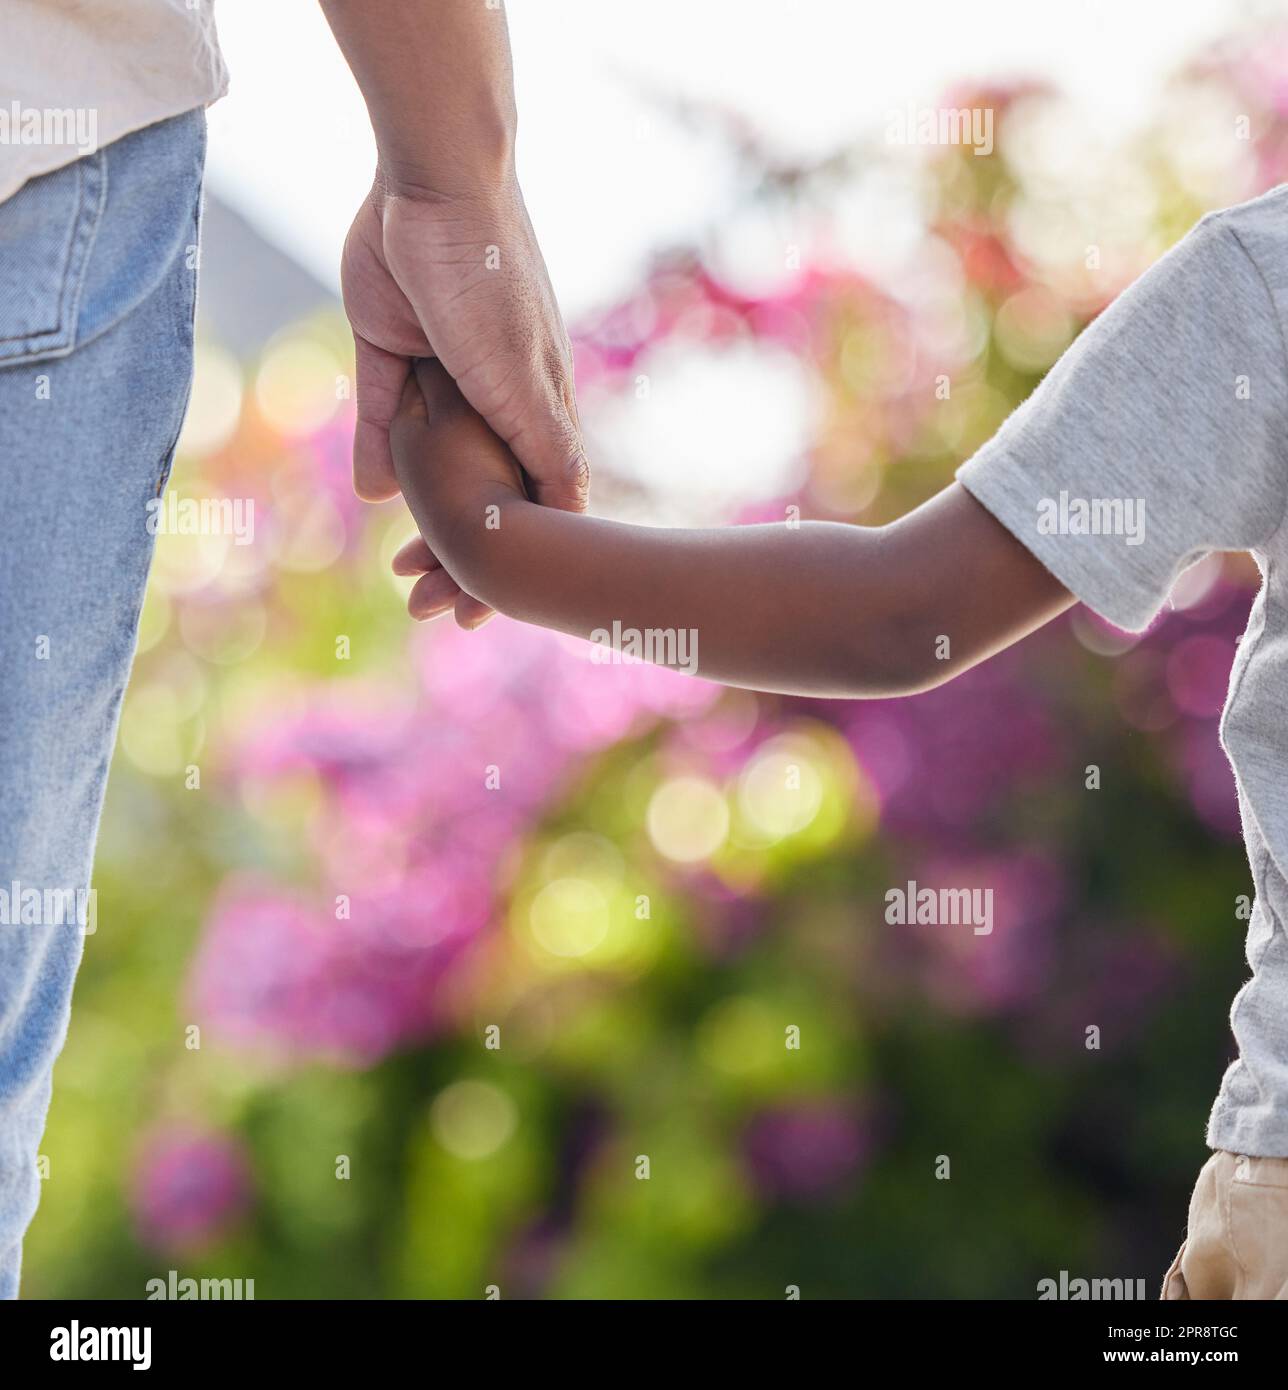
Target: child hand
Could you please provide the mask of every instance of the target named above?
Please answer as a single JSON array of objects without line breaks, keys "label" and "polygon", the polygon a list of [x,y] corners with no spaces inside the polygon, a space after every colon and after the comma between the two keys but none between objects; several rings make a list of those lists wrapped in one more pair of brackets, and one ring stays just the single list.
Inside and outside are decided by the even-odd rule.
[{"label": "child hand", "polygon": [[459,626],[474,629],[492,616],[492,610],[469,594],[466,577],[486,554],[488,541],[497,544],[492,518],[499,500],[511,495],[526,496],[522,474],[511,452],[463,397],[452,378],[436,359],[421,359],[408,377],[390,435],[395,473],[422,535],[403,547],[392,562],[395,574],[420,576],[408,597],[408,610],[418,621],[434,618],[454,607]]}]

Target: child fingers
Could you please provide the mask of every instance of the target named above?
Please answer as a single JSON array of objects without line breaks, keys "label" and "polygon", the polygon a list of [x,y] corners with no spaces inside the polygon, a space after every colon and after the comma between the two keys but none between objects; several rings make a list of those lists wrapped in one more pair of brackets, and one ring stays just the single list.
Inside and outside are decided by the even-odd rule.
[{"label": "child fingers", "polygon": [[464,402],[454,380],[437,358],[421,358],[414,361],[413,370],[422,400],[422,418],[433,419],[451,408],[463,408]]},{"label": "child fingers", "polygon": [[417,535],[398,550],[391,563],[394,574],[405,577],[415,576],[440,568],[440,563],[422,536]]},{"label": "child fingers", "polygon": [[453,608],[461,594],[459,587],[445,570],[437,568],[421,576],[413,587],[408,597],[407,605],[409,614],[418,621],[424,621],[442,614]]},{"label": "child fingers", "polygon": [[[408,371],[402,386],[397,408],[389,423],[389,442],[392,455],[406,457],[412,455],[423,446],[427,424],[426,405],[418,386],[416,376]],[[395,457],[395,474],[397,470],[397,457]]]},{"label": "child fingers", "polygon": [[419,387],[417,375],[409,370],[403,383],[398,410],[399,414],[421,422],[427,418],[427,412],[423,394]]},{"label": "child fingers", "polygon": [[455,601],[455,621],[460,628],[467,630],[475,630],[495,616],[495,611],[485,604],[462,591]]}]

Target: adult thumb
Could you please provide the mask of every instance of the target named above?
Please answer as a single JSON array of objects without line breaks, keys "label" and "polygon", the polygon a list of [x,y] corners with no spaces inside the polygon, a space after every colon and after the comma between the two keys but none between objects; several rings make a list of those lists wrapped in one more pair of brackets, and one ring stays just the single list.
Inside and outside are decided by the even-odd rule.
[{"label": "adult thumb", "polygon": [[574,413],[561,399],[527,414],[530,422],[522,425],[507,442],[528,477],[532,498],[543,505],[575,512],[585,511],[589,501],[590,469],[578,422]]}]

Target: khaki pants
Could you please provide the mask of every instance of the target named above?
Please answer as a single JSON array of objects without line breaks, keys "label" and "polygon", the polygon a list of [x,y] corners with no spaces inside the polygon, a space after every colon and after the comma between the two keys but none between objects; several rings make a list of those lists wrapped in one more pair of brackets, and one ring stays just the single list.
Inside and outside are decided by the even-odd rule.
[{"label": "khaki pants", "polygon": [[1161,1297],[1168,1300],[1288,1300],[1288,1158],[1244,1156],[1217,1150],[1202,1169],[1190,1202],[1187,1236],[1165,1278]]}]

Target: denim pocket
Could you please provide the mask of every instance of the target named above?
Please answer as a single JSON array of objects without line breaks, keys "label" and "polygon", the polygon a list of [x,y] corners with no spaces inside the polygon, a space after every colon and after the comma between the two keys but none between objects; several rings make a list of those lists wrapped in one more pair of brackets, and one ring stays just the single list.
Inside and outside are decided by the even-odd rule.
[{"label": "denim pocket", "polygon": [[78,315],[90,254],[105,203],[107,180],[105,154],[101,150],[28,182],[0,206],[0,367],[68,355],[75,346]]}]

